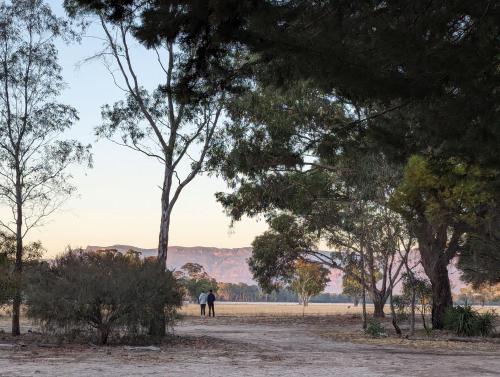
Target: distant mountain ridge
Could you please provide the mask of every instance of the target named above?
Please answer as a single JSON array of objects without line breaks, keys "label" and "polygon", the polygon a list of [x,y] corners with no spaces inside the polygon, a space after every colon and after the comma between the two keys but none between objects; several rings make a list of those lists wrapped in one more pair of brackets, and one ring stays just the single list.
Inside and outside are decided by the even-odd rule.
[{"label": "distant mountain ridge", "polygon": [[[220,248],[199,246],[191,247],[171,246],[168,250],[167,267],[170,269],[178,269],[187,262],[193,262],[201,264],[209,274],[219,281],[237,283],[241,282],[249,284],[255,284],[249,270],[247,260],[251,254],[251,247],[237,248]],[[100,249],[115,249],[120,252],[123,253],[131,249],[140,252],[142,257],[157,256],[157,249],[146,249],[128,245],[122,245],[118,244],[104,247],[98,246],[87,246],[86,251],[94,251]]]},{"label": "distant mountain ridge", "polygon": [[[237,283],[256,284],[252,277],[247,260],[251,255],[252,247],[232,248],[222,248],[199,246],[192,247],[172,246],[168,248],[167,267],[170,269],[178,269],[186,263],[191,262],[197,263],[203,266],[208,273],[218,281],[222,282]],[[146,249],[128,245],[117,244],[110,246],[87,246],[86,251],[95,251],[101,249],[115,249],[123,254],[130,249],[140,252],[142,257],[157,256],[157,249]],[[342,272],[338,270],[332,270],[330,277],[331,281],[325,291],[339,294],[342,290]],[[466,285],[460,279],[460,274],[453,262],[449,267],[449,274],[453,292],[456,292]]]}]

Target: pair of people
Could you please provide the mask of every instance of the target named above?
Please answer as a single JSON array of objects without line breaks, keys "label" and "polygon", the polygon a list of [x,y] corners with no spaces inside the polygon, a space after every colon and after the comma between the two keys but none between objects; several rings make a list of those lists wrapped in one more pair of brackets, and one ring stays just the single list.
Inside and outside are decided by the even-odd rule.
[{"label": "pair of people", "polygon": [[209,313],[209,317],[213,316],[214,318],[215,316],[214,303],[216,299],[214,293],[213,295],[213,290],[210,290],[208,296],[203,290],[198,298],[201,310],[201,318],[205,317],[206,304],[207,305],[208,303]]}]

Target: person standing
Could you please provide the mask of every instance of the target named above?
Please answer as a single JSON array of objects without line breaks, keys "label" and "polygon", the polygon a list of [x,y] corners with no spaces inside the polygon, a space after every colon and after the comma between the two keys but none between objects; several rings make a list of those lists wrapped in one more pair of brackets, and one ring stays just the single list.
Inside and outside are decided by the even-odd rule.
[{"label": "person standing", "polygon": [[207,294],[203,291],[202,291],[198,298],[199,304],[200,304],[201,314],[201,318],[205,317],[205,312],[207,301]]},{"label": "person standing", "polygon": [[207,295],[207,300],[209,311],[209,317],[213,316],[214,317],[215,317],[214,304],[214,303],[216,299],[214,294],[212,290],[210,290],[208,296]]}]

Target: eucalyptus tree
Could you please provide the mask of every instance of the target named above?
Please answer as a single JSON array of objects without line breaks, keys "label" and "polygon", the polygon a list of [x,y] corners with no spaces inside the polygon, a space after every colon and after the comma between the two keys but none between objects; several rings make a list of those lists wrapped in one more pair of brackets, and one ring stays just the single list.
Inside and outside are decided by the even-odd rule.
[{"label": "eucalyptus tree", "polygon": [[465,258],[458,264],[466,271],[466,277],[471,281],[494,281],[499,279],[498,268],[499,264],[498,253],[499,238],[498,233],[498,185],[500,173],[497,169],[488,169],[456,159],[451,159],[437,163],[421,156],[411,156],[405,170],[404,179],[391,198],[391,207],[402,214],[410,225],[417,239],[423,268],[432,285],[432,323],[434,328],[442,328],[444,315],[447,309],[452,306],[452,295],[448,272],[448,266],[463,253]]},{"label": "eucalyptus tree", "polygon": [[[269,290],[278,287],[293,276],[296,262],[310,262],[319,263],[328,268],[338,269],[370,295],[375,307],[374,316],[384,317],[384,306],[394,287],[400,279],[406,255],[410,253],[413,243],[413,239],[408,231],[406,222],[396,213],[387,208],[387,203],[376,203],[374,199],[365,196],[359,186],[354,191],[353,186],[346,186],[347,181],[337,176],[330,181],[330,186],[326,186],[326,179],[318,182],[320,174],[329,176],[328,172],[316,172],[306,179],[296,174],[291,174],[275,183],[271,177],[258,183],[246,184],[227,196],[224,203],[230,211],[236,208],[244,213],[264,213],[268,218],[270,229],[255,239],[252,254],[249,262],[252,273],[262,287]],[[259,211],[261,197],[273,208],[266,211]],[[378,182],[369,183],[376,186]]]},{"label": "eucalyptus tree", "polygon": [[[160,163],[163,169],[161,189],[161,213],[158,246],[158,260],[162,268],[166,266],[172,212],[182,191],[199,173],[203,172],[206,158],[222,129],[221,116],[225,101],[225,92],[230,79],[219,77],[215,72],[211,77],[196,79],[197,61],[200,48],[190,46],[184,35],[183,24],[169,23],[172,18],[182,15],[184,10],[180,4],[161,9],[162,20],[156,20],[164,26],[162,32],[149,38],[145,37],[146,16],[152,16],[151,4],[147,2],[132,2],[121,4],[119,14],[115,12],[114,4],[104,4],[99,1],[66,0],[64,5],[71,15],[96,21],[101,28],[104,42],[103,50],[96,55],[109,70],[115,83],[125,94],[125,99],[102,107],[103,124],[95,129],[98,135],[151,158]],[[147,72],[134,59],[133,45],[138,41],[142,42],[143,54],[149,52],[157,64],[158,82],[152,90],[148,90],[143,79]],[[223,65],[234,59],[231,54],[217,60],[217,65]]]},{"label": "eucalyptus tree", "polygon": [[[388,200],[401,179],[401,168],[389,162],[383,154],[372,150],[363,128],[353,130],[348,127],[360,116],[357,107],[316,89],[306,82],[300,82],[291,89],[261,88],[234,99],[227,108],[231,119],[226,142],[213,152],[212,160],[229,184],[231,192],[218,194],[218,200],[224,205],[232,219],[237,221],[244,215],[254,216],[263,215],[268,218],[271,230],[255,239],[251,267],[263,288],[274,288],[276,284],[288,279],[296,260],[313,258],[331,268],[338,268],[349,274],[367,290],[376,304],[376,315],[383,316],[383,306],[389,295],[391,283],[398,279],[403,265],[397,256],[401,247],[411,241],[404,220],[395,212],[388,208]],[[335,252],[329,253],[318,251],[320,241],[326,243]],[[393,275],[391,280],[388,272],[393,269]],[[359,268],[350,268],[354,262]]]},{"label": "eucalyptus tree", "polygon": [[[33,228],[41,225],[75,190],[69,168],[75,163],[90,162],[90,147],[73,140],[64,139],[63,135],[78,119],[76,109],[57,101],[65,85],[62,79],[55,43],[56,39],[71,37],[68,23],[63,19],[55,16],[48,5],[41,0],[17,0],[0,5],[0,174],[0,203],[10,210],[11,216],[0,220],[0,227],[15,236],[16,242],[15,264],[14,271],[19,280],[23,269],[24,238]],[[18,288],[13,299],[12,333],[17,336],[20,332],[19,321],[21,293]]]},{"label": "eucalyptus tree", "polygon": [[289,289],[297,294],[299,299],[299,303],[303,305],[303,310],[309,303],[311,297],[318,295],[324,291],[329,281],[330,270],[326,268],[320,263],[308,263],[301,261],[297,261],[295,268],[295,272],[289,284]]},{"label": "eucalyptus tree", "polygon": [[[381,148],[394,150],[404,157],[417,152],[446,158],[453,156],[484,165],[497,166],[500,135],[497,125],[499,94],[498,90],[499,24],[497,19],[500,3],[489,0],[451,0],[446,2],[402,0],[375,1],[257,0],[194,1],[190,0],[139,0],[111,1],[81,0],[109,10],[116,19],[123,16],[129,4],[137,5],[147,3],[149,11],[142,14],[144,22],[140,26],[140,39],[146,41],[154,40],[178,25],[182,25],[185,39],[191,48],[203,47],[198,57],[197,76],[210,74],[206,60],[223,56],[234,42],[240,44],[251,52],[254,63],[258,66],[259,80],[264,86],[275,84],[281,87],[293,87],[298,80],[311,80],[316,88],[352,101],[379,106],[377,110],[352,127],[362,126],[374,119],[385,120],[370,127]],[[180,6],[184,11],[173,14],[168,10]],[[402,122],[403,118],[410,114],[412,122]]]},{"label": "eucalyptus tree", "polygon": [[[293,87],[298,80],[310,80],[315,88],[347,101],[364,104],[360,118],[344,125],[346,130],[368,134],[372,137],[372,146],[404,163],[411,155],[420,154],[437,166],[453,157],[484,168],[498,167],[500,132],[497,126],[499,93],[498,88],[499,26],[497,16],[500,4],[487,0],[453,0],[448,2],[382,1],[373,2],[292,0],[282,1],[256,0],[231,0],[214,2],[185,0],[151,0],[146,2],[151,10],[143,15],[144,21],[139,29],[141,41],[151,41],[169,31],[171,25],[182,25],[185,40],[191,48],[203,47],[195,60],[198,68],[195,77],[208,76],[210,64],[201,64],[223,55],[233,43],[241,44],[250,52],[258,73],[256,80],[263,86]],[[467,233],[463,234],[469,245],[480,245],[481,251],[472,246],[461,253],[468,259],[461,264],[470,280],[480,280],[486,275],[494,279],[497,275],[496,245],[498,238],[486,224],[480,233],[487,236],[480,239]],[[263,166],[263,159],[270,158],[277,162],[288,164],[301,160],[299,149],[291,153],[283,147],[281,157],[278,141],[274,151],[245,146],[247,154],[255,151],[253,158],[246,158],[248,165]],[[128,5],[142,2],[130,0],[110,2],[84,1],[99,7],[107,7],[114,18],[121,18]],[[322,159],[333,158],[346,139],[336,140],[338,133],[321,143]],[[185,10],[167,19],[168,10],[179,5]],[[319,132],[325,131],[320,122],[312,125]],[[320,118],[318,112],[311,120]],[[495,182],[488,190],[495,190]],[[366,112],[371,106],[375,110]]]}]

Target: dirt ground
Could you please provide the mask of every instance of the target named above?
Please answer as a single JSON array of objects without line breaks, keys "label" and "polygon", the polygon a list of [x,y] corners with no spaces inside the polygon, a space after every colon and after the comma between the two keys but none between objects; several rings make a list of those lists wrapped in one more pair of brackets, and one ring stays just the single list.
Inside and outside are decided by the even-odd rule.
[{"label": "dirt ground", "polygon": [[228,376],[427,376],[500,376],[500,344],[496,342],[463,342],[440,340],[419,340],[399,339],[391,336],[380,339],[372,339],[361,333],[359,315],[336,315],[327,316],[232,316],[228,315],[215,318],[186,317],[177,324],[174,337],[169,342],[157,347],[146,348],[122,346],[68,345],[44,344],[37,341],[35,334],[26,334],[14,341],[8,334],[0,334],[0,376],[183,376]]}]

